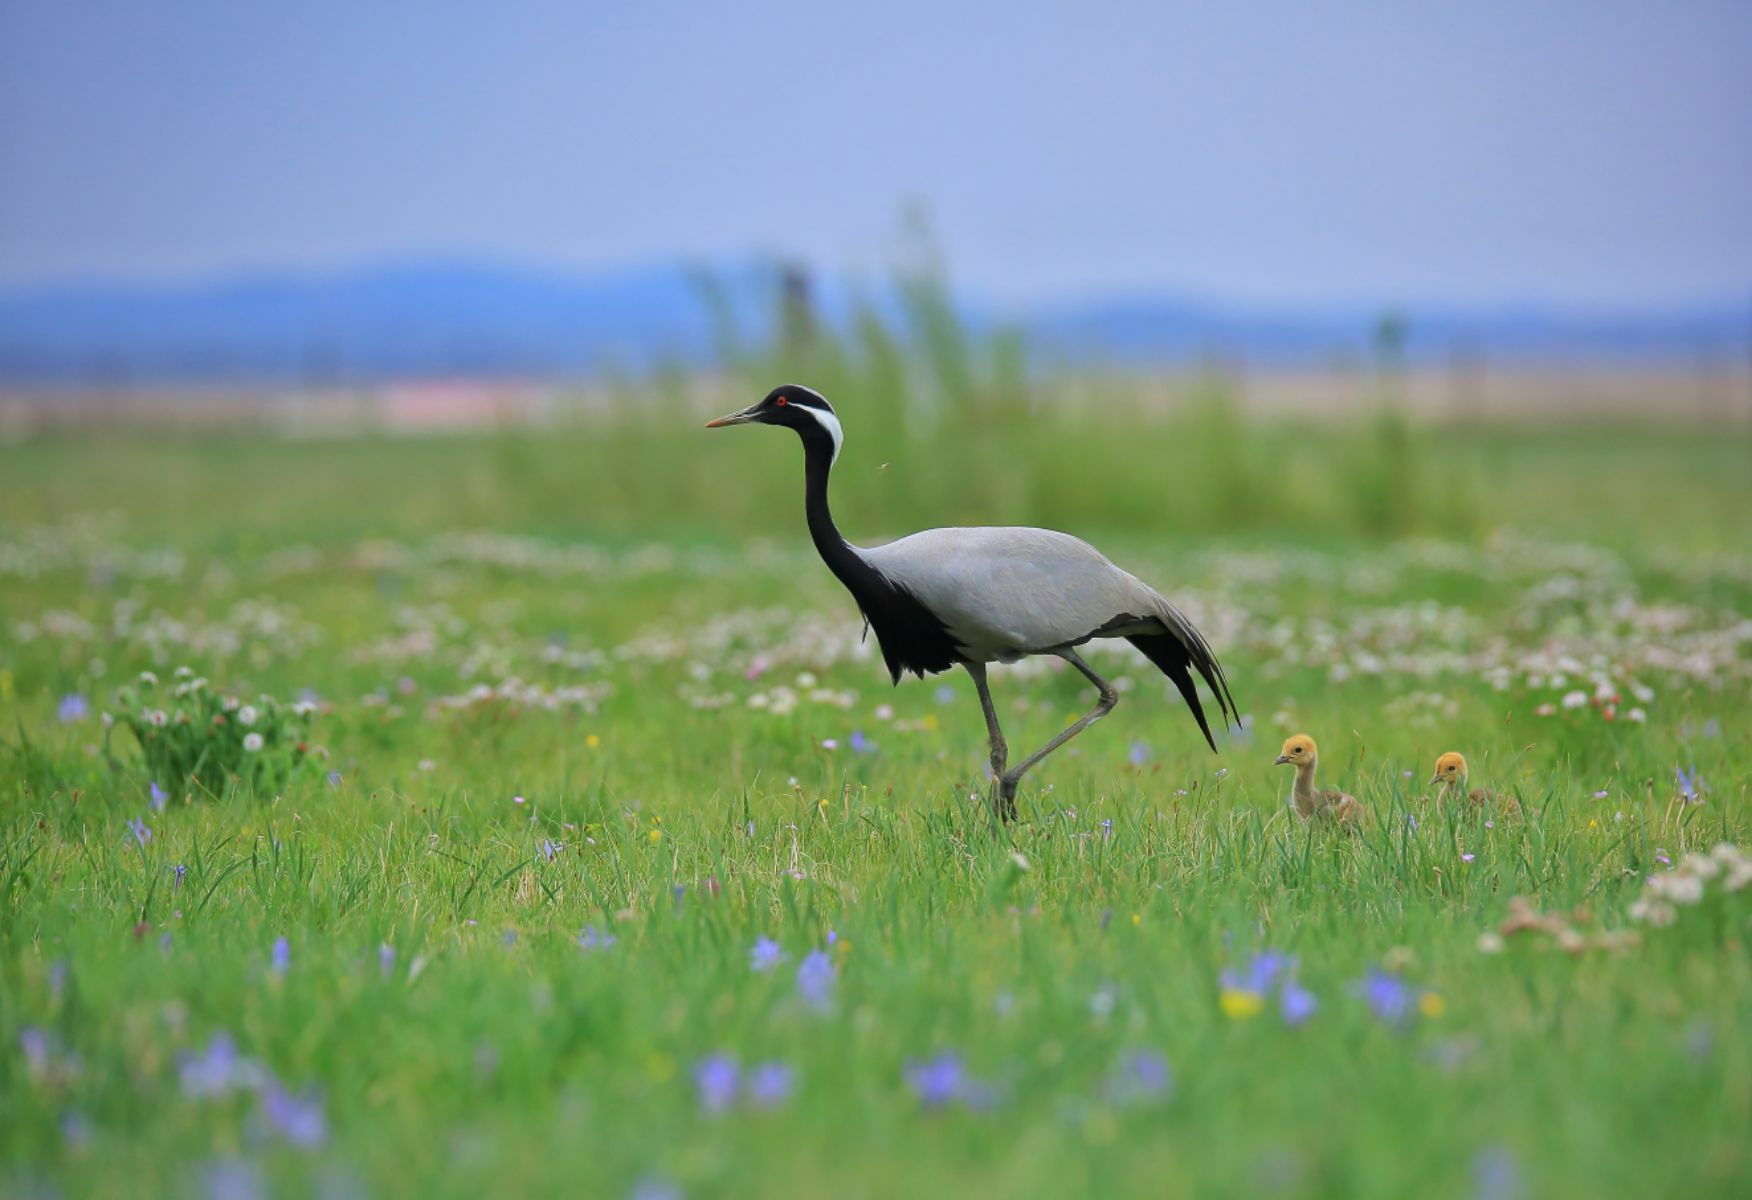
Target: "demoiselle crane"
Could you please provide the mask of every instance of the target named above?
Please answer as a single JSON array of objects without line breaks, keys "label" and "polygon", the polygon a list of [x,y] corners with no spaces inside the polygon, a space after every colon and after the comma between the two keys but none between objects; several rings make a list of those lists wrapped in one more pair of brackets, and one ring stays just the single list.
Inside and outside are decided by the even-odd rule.
[{"label": "demoiselle crane", "polygon": [[[995,816],[1014,820],[1017,785],[1026,772],[1115,707],[1119,693],[1084,661],[1075,648],[1095,638],[1126,638],[1176,684],[1213,751],[1215,744],[1191,673],[1195,668],[1214,695],[1221,715],[1233,721],[1236,713],[1224,674],[1206,640],[1168,600],[1080,539],[1060,532],[1028,527],[961,527],[926,530],[876,548],[853,547],[837,530],[829,510],[827,480],[844,442],[841,424],[828,400],[808,387],[785,384],[750,407],[708,422],[708,428],[754,423],[789,427],[801,437],[805,453],[805,513],[811,537],[823,561],[851,594],[875,634],[894,683],[908,670],[920,677],[962,665],[974,680],[988,728]],[[1034,654],[1062,657],[1094,685],[1100,696],[1094,708],[1013,767],[988,686],[987,663],[1015,661]]]}]

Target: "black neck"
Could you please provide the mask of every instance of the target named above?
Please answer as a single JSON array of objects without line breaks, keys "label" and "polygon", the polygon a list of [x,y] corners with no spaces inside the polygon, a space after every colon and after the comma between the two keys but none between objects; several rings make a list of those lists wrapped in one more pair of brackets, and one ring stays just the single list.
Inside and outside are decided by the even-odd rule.
[{"label": "black neck", "polygon": [[859,596],[862,577],[869,569],[853,551],[835,526],[828,504],[828,482],[834,456],[832,440],[823,429],[798,429],[804,445],[806,483],[805,510],[809,531],[820,556],[842,583]]},{"label": "black neck", "polygon": [[829,477],[834,457],[833,437],[812,420],[806,426],[795,426],[804,443],[806,472],[805,510],[810,534],[821,558],[854,598],[876,636],[892,678],[897,682],[903,670],[921,674],[946,670],[961,658],[943,623],[902,586],[888,579],[846,542],[832,520],[827,497]]}]

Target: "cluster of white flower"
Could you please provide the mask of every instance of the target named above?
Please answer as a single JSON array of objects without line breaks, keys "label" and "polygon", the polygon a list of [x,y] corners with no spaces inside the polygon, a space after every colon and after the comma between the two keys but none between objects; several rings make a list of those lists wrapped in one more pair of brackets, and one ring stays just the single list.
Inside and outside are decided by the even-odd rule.
[{"label": "cluster of white flower", "polygon": [[613,689],[605,683],[548,688],[538,684],[529,684],[517,678],[509,678],[494,685],[480,684],[463,693],[436,697],[430,700],[425,711],[428,718],[434,718],[447,711],[466,710],[489,705],[504,705],[552,712],[567,708],[574,708],[593,715]]},{"label": "cluster of white flower", "polygon": [[1718,881],[1723,893],[1738,893],[1752,883],[1752,857],[1734,845],[1721,842],[1708,854],[1688,853],[1673,870],[1648,877],[1642,893],[1629,909],[1631,919],[1657,926],[1672,925],[1677,918],[1678,906],[1694,906],[1705,900],[1711,881]]},{"label": "cluster of white flower", "polygon": [[0,577],[34,579],[63,572],[78,573],[88,577],[111,580],[165,580],[179,578],[187,567],[182,553],[164,548],[141,548],[125,544],[116,537],[121,524],[118,519],[82,517],[62,524],[17,528],[0,534]]}]

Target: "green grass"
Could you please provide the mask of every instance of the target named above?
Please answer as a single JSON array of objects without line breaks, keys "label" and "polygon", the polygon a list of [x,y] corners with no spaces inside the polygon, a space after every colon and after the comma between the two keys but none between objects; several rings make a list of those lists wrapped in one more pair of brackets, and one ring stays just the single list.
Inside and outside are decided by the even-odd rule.
[{"label": "green grass", "polygon": [[[1130,427],[967,407],[946,436],[912,436],[851,405],[835,511],[855,537],[951,521],[1034,521],[1076,529],[1186,606],[1217,643],[1252,729],[1211,756],[1162,678],[1117,653],[1091,659],[1129,687],[1117,711],[1025,780],[1022,824],[994,833],[982,808],[983,721],[964,675],[889,687],[844,594],[807,551],[794,440],[766,430],[704,435],[663,404],[614,424],[550,434],[293,443],[254,437],[31,442],[0,455],[0,1191],[199,1195],[215,1170],[250,1171],[271,1194],[604,1194],[667,1181],[686,1195],[1733,1195],[1752,1189],[1752,888],[1649,928],[1627,917],[1647,874],[1748,832],[1752,574],[1743,529],[1752,489],[1746,441],[1649,430],[1250,426],[1220,403]],[[242,698],[318,695],[310,758],[282,789],[263,794],[217,771],[190,782],[148,779],[131,733],[99,726],[117,688],[183,664]],[[187,1096],[178,1067],[221,1030],[290,1091],[319,1093],[328,1136],[305,1149],[265,1129],[259,1092]],[[1357,839],[1304,828],[1285,811],[1277,743],[1299,729],[1321,739],[1324,781],[1357,793],[1374,817]],[[1045,667],[993,675],[1013,751],[1037,745],[1090,703],[1076,676]],[[1302,1027],[1223,1004],[1219,976],[1266,948],[1293,954],[1321,1009]],[[790,1065],[795,1093],[776,1108],[703,1113],[692,1073],[712,1054]],[[1422,784],[1443,749],[1465,750],[1476,782],[1520,795],[1525,823],[1437,811]],[[1520,895],[1592,936],[1634,929],[1635,944],[1570,954],[1539,933],[1480,950]],[[976,1102],[929,1110],[907,1085],[908,1067],[947,1050],[983,1085]],[[1403,1028],[1376,1019],[1351,986],[1381,963],[1429,998]],[[1124,1102],[1114,1076],[1139,1052],[1167,1060],[1172,1090]],[[818,947],[835,965],[831,1005],[816,1012],[797,995],[796,967]],[[462,703],[470,688],[515,679],[559,701]],[[1621,694],[1614,720],[1561,699],[1599,679]],[[1701,805],[1676,799],[1678,766],[1708,781]],[[788,955],[771,973],[748,965],[761,936]],[[85,721],[56,720],[68,693],[90,698]],[[587,924],[618,940],[580,949]]]}]

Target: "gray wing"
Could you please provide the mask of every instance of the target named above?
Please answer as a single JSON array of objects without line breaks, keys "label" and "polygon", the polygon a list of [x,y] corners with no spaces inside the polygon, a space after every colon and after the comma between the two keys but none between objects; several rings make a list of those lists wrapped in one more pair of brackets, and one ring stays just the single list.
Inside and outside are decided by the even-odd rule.
[{"label": "gray wing", "polygon": [[895,583],[901,584],[943,621],[960,646],[988,657],[1005,660],[1083,641],[1121,614],[1150,615],[1160,597],[1079,538],[1053,531],[1019,526],[932,529],[862,552],[868,562]]},{"label": "gray wing", "polygon": [[875,569],[906,589],[942,621],[967,658],[1005,661],[1102,637],[1126,637],[1174,681],[1187,700],[1207,738],[1212,740],[1188,668],[1196,668],[1214,693],[1225,716],[1234,712],[1222,671],[1204,638],[1178,610],[1155,590],[1115,564],[1083,540],[1061,532],[1027,527],[971,527],[927,530],[860,553]]}]

